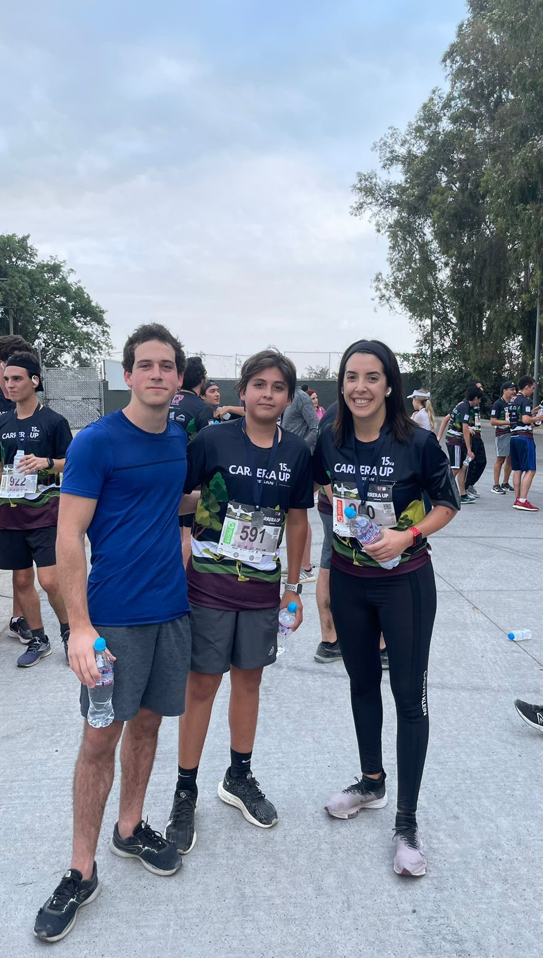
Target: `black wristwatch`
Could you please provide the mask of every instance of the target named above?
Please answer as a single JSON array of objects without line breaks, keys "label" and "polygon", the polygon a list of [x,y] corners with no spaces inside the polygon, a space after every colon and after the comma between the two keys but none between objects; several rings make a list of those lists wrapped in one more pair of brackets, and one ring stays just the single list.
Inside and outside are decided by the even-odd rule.
[{"label": "black wristwatch", "polygon": [[52,457],[48,457],[47,460],[47,468],[51,470],[54,466],[54,460]]}]

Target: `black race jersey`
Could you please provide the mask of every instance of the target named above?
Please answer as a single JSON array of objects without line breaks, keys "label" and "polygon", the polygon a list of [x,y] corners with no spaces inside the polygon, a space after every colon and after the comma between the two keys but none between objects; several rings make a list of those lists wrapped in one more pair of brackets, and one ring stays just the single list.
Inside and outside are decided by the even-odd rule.
[{"label": "black race jersey", "polygon": [[189,441],[194,437],[201,427],[198,426],[196,421],[199,415],[203,413],[212,412],[212,408],[202,399],[191,390],[181,390],[172,399],[170,405],[169,418],[182,426],[187,434]]},{"label": "black race jersey", "polygon": [[463,400],[455,406],[450,415],[449,425],[446,434],[446,445],[461,445],[464,443],[463,430],[463,425],[465,424],[474,429],[476,423],[475,416],[475,407],[471,406],[468,400]]},{"label": "black race jersey", "polygon": [[524,423],[522,416],[532,416],[532,410],[533,406],[531,397],[529,398],[520,393],[508,404],[508,409],[511,437],[521,436],[533,438],[533,425]]},{"label": "black race jersey", "polygon": [[370,518],[381,527],[403,531],[418,524],[426,514],[423,493],[427,492],[433,504],[459,510],[460,504],[457,487],[450,470],[448,457],[441,448],[433,432],[417,428],[405,443],[397,442],[388,427],[383,427],[380,440],[368,443],[352,440],[339,449],[334,445],[334,424],[328,424],[320,434],[313,459],[314,480],[322,485],[331,484],[334,497],[334,550],[332,562],[336,566],[354,575],[387,576],[407,572],[429,561],[427,542],[424,538],[419,546],[410,548],[403,554],[400,564],[391,570],[382,569],[377,562],[363,552],[357,540],[350,537],[343,511],[351,500],[357,507],[360,502],[355,470],[355,455],[362,480],[369,478],[365,509]]},{"label": "black race jersey", "polygon": [[[279,604],[280,574],[279,549],[288,509],[308,509],[314,504],[310,449],[303,440],[285,430],[279,430],[279,441],[273,457],[270,449],[256,446],[244,435],[241,419],[205,428],[194,437],[188,448],[188,465],[185,494],[201,485],[201,496],[196,509],[192,533],[192,556],[187,571],[190,601],[203,606],[227,610],[273,608]],[[260,515],[256,517],[252,465],[253,456],[257,481],[263,485]]]},{"label": "black race jersey", "polygon": [[492,419],[500,420],[504,424],[495,428],[495,433],[496,437],[509,434],[510,430],[509,423],[509,413],[508,408],[509,404],[502,398],[496,400],[493,406],[490,414]]},{"label": "black race jersey", "polygon": [[[72,440],[72,434],[68,423],[65,418],[48,407],[38,406],[32,416],[19,420],[14,410],[0,421],[0,434],[2,466],[13,464],[17,451],[21,450],[26,454],[33,454],[39,458],[64,459],[69,445]],[[36,529],[56,525],[58,516],[58,502],[60,490],[59,474],[43,471],[39,472],[36,493],[26,494],[24,498],[0,498],[0,529]]]},{"label": "black race jersey", "polygon": [[14,409],[16,404],[10,400],[6,397],[0,388],[0,419],[3,419],[3,417]]}]

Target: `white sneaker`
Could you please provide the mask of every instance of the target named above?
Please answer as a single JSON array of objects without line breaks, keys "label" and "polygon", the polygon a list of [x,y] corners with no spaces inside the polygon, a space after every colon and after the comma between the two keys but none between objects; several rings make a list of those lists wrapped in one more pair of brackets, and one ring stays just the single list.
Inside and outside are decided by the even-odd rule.
[{"label": "white sneaker", "polygon": [[427,863],[423,851],[417,827],[413,828],[397,829],[394,836],[396,843],[396,852],[394,860],[394,870],[398,875],[414,877],[421,877],[426,874],[426,869]]}]

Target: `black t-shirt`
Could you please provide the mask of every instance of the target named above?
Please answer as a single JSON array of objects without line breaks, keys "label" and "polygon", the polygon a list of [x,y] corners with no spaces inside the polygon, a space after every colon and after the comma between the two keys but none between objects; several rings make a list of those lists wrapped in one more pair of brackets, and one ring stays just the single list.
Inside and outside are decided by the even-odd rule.
[{"label": "black t-shirt", "polygon": [[[13,464],[17,451],[21,450],[26,454],[33,454],[39,458],[64,459],[69,445],[72,440],[72,434],[68,423],[65,418],[48,407],[38,406],[32,416],[18,420],[15,409],[0,421],[0,434],[2,466]],[[28,529],[44,528],[56,524],[58,516],[58,499],[60,490],[59,475],[42,470],[38,475],[37,492],[20,499],[0,498],[0,529]]]},{"label": "black t-shirt", "polygon": [[446,434],[446,441],[447,445],[461,445],[464,441],[462,425],[466,423],[469,427],[474,428],[476,423],[475,418],[475,407],[471,406],[468,400],[463,400],[455,406],[451,413],[450,422]]},{"label": "black t-shirt", "polygon": [[[250,559],[252,544],[264,541],[262,531],[244,520],[254,508],[253,479],[241,419],[202,429],[188,446],[188,469],[184,492],[189,493],[201,485],[201,496],[196,509],[192,537],[192,556],[187,571],[189,600],[199,605],[226,610],[272,608],[279,604],[280,564],[277,552],[283,531],[285,517],[290,509],[307,509],[314,505],[310,449],[306,442],[285,430],[281,430],[277,450],[267,469],[271,449],[257,447],[251,443],[257,474],[263,485],[261,508],[269,527],[279,531],[276,548],[257,560]],[[232,556],[219,551],[219,543],[224,529],[223,547],[231,545]],[[238,554],[235,546],[236,541],[241,546]]]},{"label": "black t-shirt", "polygon": [[502,398],[500,398],[495,401],[491,411],[491,418],[499,420],[504,424],[495,428],[495,433],[496,437],[509,434],[510,430],[508,417],[509,413],[506,414],[506,409],[508,409],[509,404]]},{"label": "black t-shirt", "polygon": [[182,426],[187,434],[189,441],[198,433],[197,418],[202,413],[212,412],[212,408],[200,397],[190,390],[181,390],[172,399],[170,405],[169,418]]},{"label": "black t-shirt", "polygon": [[522,436],[533,438],[533,425],[523,423],[522,416],[532,416],[532,397],[529,398],[520,393],[508,404],[509,418],[511,437]]},{"label": "black t-shirt", "polygon": [[378,440],[370,443],[355,442],[354,451],[352,441],[339,449],[335,446],[333,424],[328,424],[319,437],[313,459],[314,480],[322,485],[331,484],[334,497],[334,545],[333,564],[352,574],[372,576],[397,574],[409,571],[429,561],[427,543],[425,538],[419,547],[408,549],[403,555],[400,564],[391,570],[383,569],[361,549],[358,541],[349,536],[348,528],[342,519],[345,502],[350,499],[360,502],[356,480],[354,452],[357,458],[361,477],[370,479],[366,501],[366,513],[382,528],[392,528],[402,531],[418,524],[427,515],[422,492],[427,492],[432,502],[456,510],[460,508],[458,490],[450,470],[448,458],[440,446],[433,432],[417,428],[405,443],[399,443],[388,429],[381,433],[382,443],[377,450],[377,462],[374,461]]}]

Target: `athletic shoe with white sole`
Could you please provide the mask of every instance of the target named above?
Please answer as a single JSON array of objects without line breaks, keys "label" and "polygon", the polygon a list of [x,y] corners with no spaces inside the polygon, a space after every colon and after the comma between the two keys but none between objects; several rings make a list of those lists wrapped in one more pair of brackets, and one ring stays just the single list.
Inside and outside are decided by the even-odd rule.
[{"label": "athletic shoe with white sole", "polygon": [[325,664],[336,661],[341,661],[343,657],[338,639],[333,643],[326,643],[321,641],[318,646],[314,656],[315,661]]},{"label": "athletic shoe with white sole", "polygon": [[17,660],[17,666],[23,668],[31,667],[39,663],[41,659],[51,654],[52,650],[47,635],[43,640],[38,636],[33,636],[32,641],[28,644],[25,652]]},{"label": "athletic shoe with white sole", "polygon": [[539,511],[539,507],[534,506],[527,500],[516,499],[513,504],[513,508],[523,511],[532,512]]},{"label": "athletic shoe with white sole", "polygon": [[514,703],[515,708],[520,717],[533,728],[537,729],[538,731],[543,732],[543,705],[531,705],[521,700],[517,699]]},{"label": "athletic shoe with white sole", "polygon": [[51,896],[39,910],[34,927],[34,934],[39,940],[51,942],[59,941],[67,935],[74,927],[79,909],[95,900],[100,893],[101,887],[97,874],[96,862],[94,863],[92,877],[88,880],[83,880],[81,872],[76,869],[69,869]]},{"label": "athletic shoe with white sole", "polygon": [[386,787],[385,782],[386,775],[384,775],[382,783],[377,789],[372,791],[368,789],[362,780],[358,780],[352,785],[332,796],[325,807],[326,812],[333,817],[345,820],[355,818],[363,809],[376,809],[385,807],[387,803]]},{"label": "athletic shoe with white sole", "polygon": [[508,491],[514,491],[514,489],[508,482],[506,483],[502,483],[501,486],[502,489],[507,492]]},{"label": "athletic shoe with white sole", "polygon": [[33,635],[26,619],[22,616],[12,617],[10,621],[8,632],[11,637],[18,638],[23,645],[27,645],[32,641]]},{"label": "athletic shoe with white sole", "polygon": [[468,494],[465,494],[460,496],[460,500],[462,505],[470,504],[475,503],[476,499]]},{"label": "athletic shoe with white sole", "polygon": [[316,581],[316,576],[314,572],[313,568],[306,570],[302,568],[300,572],[299,579],[299,584],[307,584]]},{"label": "athletic shoe with white sole", "polygon": [[396,844],[396,851],[394,859],[394,871],[399,875],[411,877],[421,877],[426,874],[426,869],[427,863],[423,851],[417,826],[398,829],[396,827],[394,837]]},{"label": "athletic shoe with white sole", "polygon": [[467,493],[477,499],[480,498],[480,494],[473,485],[471,485],[466,488]]},{"label": "athletic shoe with white sole", "polygon": [[498,484],[494,484],[491,488],[491,492],[498,495],[506,495],[506,491],[503,487]]},{"label": "athletic shoe with white sole", "polygon": [[181,868],[183,861],[174,844],[164,838],[160,832],[153,830],[147,822],[141,821],[134,830],[132,835],[124,839],[120,836],[116,822],[113,835],[109,846],[112,853],[122,858],[132,858],[140,861],[147,870],[156,875],[167,876],[173,875]]},{"label": "athletic shoe with white sole", "polygon": [[178,852],[183,855],[188,854],[193,848],[196,842],[197,836],[194,826],[195,811],[197,807],[198,794],[197,790],[176,788],[169,820],[164,831],[164,837],[175,846]]},{"label": "athletic shoe with white sole", "polygon": [[266,799],[251,771],[249,771],[246,776],[240,779],[231,777],[229,768],[223,780],[218,786],[218,794],[222,801],[239,809],[246,820],[254,825],[263,828],[271,828],[278,820],[276,809],[270,801]]}]

